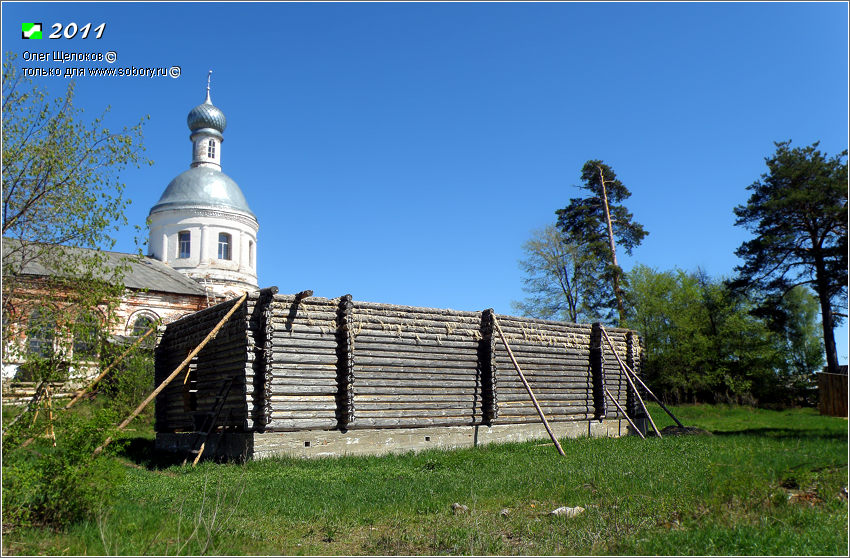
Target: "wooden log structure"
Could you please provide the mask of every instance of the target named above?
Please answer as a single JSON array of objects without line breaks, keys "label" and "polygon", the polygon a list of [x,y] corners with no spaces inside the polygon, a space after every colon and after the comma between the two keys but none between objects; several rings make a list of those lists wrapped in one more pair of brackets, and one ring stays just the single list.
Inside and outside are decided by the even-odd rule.
[{"label": "wooden log structure", "polygon": [[[275,287],[251,293],[217,335],[187,366],[186,382],[177,381],[165,387],[156,399],[156,432],[161,433],[195,432],[199,418],[211,410],[221,385],[235,378],[221,412],[219,428],[229,431],[247,433],[457,426],[486,426],[532,424],[540,419],[505,347],[509,346],[541,411],[551,423],[624,418],[635,406],[632,389],[619,371],[618,356],[639,375],[643,350],[637,333],[626,329],[606,328],[613,349],[602,351],[602,329],[598,324],[577,324],[495,314],[491,308],[478,313],[357,301],[349,295],[331,299],[312,296],[311,290],[292,295],[278,294]],[[168,324],[156,351],[156,379],[158,383],[180,363],[234,304],[227,301]],[[493,325],[499,322],[506,344],[500,342]]]},{"label": "wooden log structure", "polygon": [[848,368],[846,364],[839,367],[839,374],[828,373],[825,369],[823,372],[818,373],[818,384],[819,400],[818,407],[820,414],[831,416],[844,417],[848,417]]}]

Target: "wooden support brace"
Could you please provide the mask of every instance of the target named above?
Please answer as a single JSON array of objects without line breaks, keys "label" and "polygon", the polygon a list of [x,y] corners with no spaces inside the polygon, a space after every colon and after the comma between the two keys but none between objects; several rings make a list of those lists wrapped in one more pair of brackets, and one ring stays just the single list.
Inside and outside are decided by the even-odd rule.
[{"label": "wooden support brace", "polygon": [[657,404],[673,419],[680,428],[684,428],[684,425],[680,421],[664,404],[641,379],[628,365],[629,364],[622,363],[627,373],[631,374],[632,378],[637,381]]},{"label": "wooden support brace", "polygon": [[[206,345],[215,338],[219,331],[247,298],[247,291],[236,301],[232,307],[196,348],[192,350],[182,362],[116,429],[121,432],[132,420],[140,414],[148,404],[176,378],[179,374]],[[99,447],[94,450],[93,455],[101,453],[106,446],[114,439],[110,436]]]},{"label": "wooden support brace", "polygon": [[606,332],[604,327],[600,327],[601,331],[609,345],[627,381],[633,390],[636,396],[638,402],[646,415],[656,434],[660,438],[662,435],[656,426],[641,397],[635,385],[630,376],[629,371],[626,370],[626,366],[619,357],[613,344]]},{"label": "wooden support brace", "polygon": [[621,406],[607,388],[604,388],[605,393],[606,393],[614,404],[623,414],[626,418],[629,423],[632,427],[643,440],[645,437],[638,427],[634,423],[628,415],[628,414]]},{"label": "wooden support brace", "polygon": [[511,349],[495,315],[493,315],[493,324],[497,330],[512,362],[527,392],[530,397],[539,416],[544,425],[546,430],[558,451],[561,456],[566,456],[556,437],[552,431],[541,408],[540,407],[534,394],[513,354]]},{"label": "wooden support brace", "polygon": [[65,410],[69,408],[82,398],[84,394],[93,388],[99,382],[120,362],[147,337],[156,330],[156,326],[149,328],[145,334],[137,340],[115,360],[111,363],[88,385],[79,391],[75,396],[65,407]]}]

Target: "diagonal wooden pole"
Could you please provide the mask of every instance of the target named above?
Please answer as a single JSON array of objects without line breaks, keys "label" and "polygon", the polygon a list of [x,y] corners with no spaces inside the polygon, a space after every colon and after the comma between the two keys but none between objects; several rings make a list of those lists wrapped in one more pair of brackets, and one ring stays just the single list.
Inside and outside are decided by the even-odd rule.
[{"label": "diagonal wooden pole", "polygon": [[107,375],[109,371],[119,363],[135,348],[146,338],[153,332],[156,330],[156,326],[152,326],[142,337],[138,339],[126,350],[103,370],[91,383],[79,391],[75,396],[64,408],[67,409],[74,405],[78,401],[90,390]]},{"label": "diagonal wooden pole", "polygon": [[499,334],[511,360],[513,363],[517,372],[536,409],[539,416],[545,427],[545,428],[561,456],[565,456],[565,453],[551,429],[546,418],[535,397],[530,386],[526,380],[522,371],[514,356],[505,336],[499,325],[494,313],[493,318],[493,322]]},{"label": "diagonal wooden pole", "polygon": [[[214,339],[220,330],[224,325],[247,298],[247,292],[245,292],[198,346],[190,352],[187,356],[180,364],[116,429],[119,431],[123,430],[134,418],[138,416],[147,405],[173,380],[210,341]],[[99,447],[94,450],[93,455],[101,453],[106,446],[114,439],[110,436]]]},{"label": "diagonal wooden pole", "polygon": [[657,404],[674,420],[679,427],[684,428],[684,426],[680,421],[651,390],[635,372],[626,364],[622,362],[622,365],[628,373],[630,373],[633,379],[637,381]]},{"label": "diagonal wooden pole", "polygon": [[618,409],[625,417],[629,423],[632,427],[643,440],[645,437],[632,420],[607,388],[603,388],[605,392],[609,397],[614,404]]},{"label": "diagonal wooden pole", "polygon": [[648,419],[657,436],[661,438],[662,436],[655,424],[642,399],[635,385],[626,369],[625,365],[620,358],[615,349],[604,327],[600,326],[600,328],[614,355],[627,381],[633,390],[637,399]]}]

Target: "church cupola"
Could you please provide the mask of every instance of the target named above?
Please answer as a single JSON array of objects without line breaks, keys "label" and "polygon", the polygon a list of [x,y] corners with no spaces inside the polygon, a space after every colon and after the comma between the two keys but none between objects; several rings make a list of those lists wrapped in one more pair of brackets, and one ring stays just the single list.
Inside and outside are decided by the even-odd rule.
[{"label": "church cupola", "polygon": [[210,80],[212,71],[210,71],[208,77],[205,102],[191,109],[187,117],[187,123],[191,132],[190,139],[193,144],[193,154],[192,167],[205,166],[221,170],[221,144],[223,140],[223,133],[226,126],[226,119],[223,112],[212,104],[210,96]]},{"label": "church cupola", "polygon": [[258,287],[256,258],[258,223],[242,191],[234,180],[221,171],[221,144],[226,123],[225,114],[210,101],[210,76],[208,76],[205,102],[191,109],[187,118],[193,150],[190,168],[173,179],[149,214],[150,229],[149,254],[199,282],[217,297],[231,297],[247,290],[254,290]]}]

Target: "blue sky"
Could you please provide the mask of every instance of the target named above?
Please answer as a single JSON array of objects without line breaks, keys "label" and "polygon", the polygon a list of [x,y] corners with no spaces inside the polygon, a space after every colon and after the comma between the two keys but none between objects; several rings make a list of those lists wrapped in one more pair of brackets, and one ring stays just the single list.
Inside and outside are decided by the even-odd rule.
[{"label": "blue sky", "polygon": [[[581,166],[588,158],[606,161],[633,194],[626,205],[650,233],[632,257],[621,258],[626,269],[639,262],[660,269],[703,270],[729,277],[738,261],[733,252],[750,235],[734,224],[733,207],[748,200],[747,187],[765,171],[764,159],[781,139],[805,146],[817,140],[830,156],[848,147],[848,8],[846,3],[140,3],[2,3],[3,52],[116,52],[115,67],[181,67],[181,77],[77,77],[77,103],[93,115],[110,104],[109,126],[131,125],[147,114],[144,143],[155,166],[125,172],[130,222],[140,226],[170,180],[189,166],[191,155],[185,114],[203,100],[207,71],[213,69],[212,100],[229,119],[222,154],[223,170],[239,183],[259,221],[258,262],[261,286],[277,285],[283,293],[311,289],[329,298],[350,292],[358,300],[511,313],[510,302],[521,298],[520,248],[533,230],[549,224],[577,191]],[[106,24],[102,39],[21,40],[21,22],[43,22],[46,38],[53,23]],[[848,362],[847,325],[836,331],[840,362]],[[133,251],[135,233],[129,228],[119,235],[117,250]],[[68,85],[64,77],[37,78],[56,92]],[[20,63],[53,68],[61,63]]]}]

